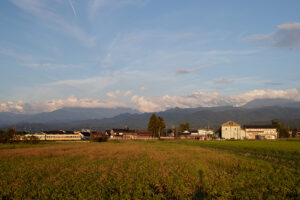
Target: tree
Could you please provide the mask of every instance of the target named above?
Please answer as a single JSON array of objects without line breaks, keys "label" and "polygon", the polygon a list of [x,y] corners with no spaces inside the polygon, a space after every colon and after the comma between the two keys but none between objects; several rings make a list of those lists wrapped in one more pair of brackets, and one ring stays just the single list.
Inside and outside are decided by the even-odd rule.
[{"label": "tree", "polygon": [[163,118],[160,116],[157,117],[155,114],[152,114],[149,120],[148,125],[148,131],[152,131],[152,136],[154,137],[158,137],[160,138],[162,131],[162,129],[166,127],[166,125]]},{"label": "tree", "polygon": [[7,129],[6,131],[2,131],[1,129],[0,134],[0,141],[1,143],[5,143],[12,142],[14,139],[16,135],[16,130],[14,129]]},{"label": "tree", "polygon": [[298,131],[297,128],[293,128],[292,131],[292,137],[296,137]]},{"label": "tree", "polygon": [[277,130],[279,134],[279,138],[288,138],[289,136],[289,131],[288,127],[286,127],[283,125],[282,125],[278,122],[274,120],[272,120],[272,125],[276,126],[277,128]]},{"label": "tree", "polygon": [[148,125],[148,129],[146,130],[151,131],[152,131],[152,137],[154,137],[158,135],[157,128],[157,122],[158,120],[156,115],[154,114],[152,114],[149,120]]},{"label": "tree", "polygon": [[219,128],[215,130],[215,135],[219,135],[217,136],[221,137],[221,134],[222,130],[220,126]]},{"label": "tree", "polygon": [[166,127],[166,125],[163,118],[160,116],[158,116],[157,121],[158,135],[159,139],[160,138],[162,130],[162,129]]},{"label": "tree", "polygon": [[190,129],[190,125],[187,121],[186,123],[181,123],[179,126],[179,128],[180,132],[189,131]]}]

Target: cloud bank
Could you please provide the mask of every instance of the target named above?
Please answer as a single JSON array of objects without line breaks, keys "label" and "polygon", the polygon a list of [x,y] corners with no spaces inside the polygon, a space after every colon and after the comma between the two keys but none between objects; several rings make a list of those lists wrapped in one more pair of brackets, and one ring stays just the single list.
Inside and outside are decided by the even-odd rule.
[{"label": "cloud bank", "polygon": [[43,112],[49,112],[66,107],[72,107],[93,108],[108,108],[125,107],[129,107],[128,105],[122,102],[114,101],[103,101],[94,99],[90,99],[86,98],[79,99],[73,96],[68,97],[70,98],[62,99],[55,99],[47,101],[41,102],[35,102],[25,103],[22,101],[16,102],[18,103],[8,102],[0,102],[0,111],[3,112],[22,113],[27,114],[31,114]]},{"label": "cloud bank", "polygon": [[300,101],[300,91],[297,89],[290,89],[286,90],[254,90],[245,93],[227,96],[225,95],[221,95],[217,92],[207,92],[209,93],[198,91],[193,93],[189,95],[173,96],[166,95],[161,97],[155,98],[150,97],[146,98],[142,96],[132,96],[131,100],[135,107],[137,109],[142,112],[157,112],[176,107],[184,108],[201,107],[211,107],[231,105],[232,106],[241,106],[255,99],[263,99],[268,98],[272,99],[277,98],[288,99],[296,101]]},{"label": "cloud bank", "polygon": [[[300,101],[300,90],[293,88],[295,89],[279,90],[254,90],[244,93],[232,95],[221,95],[217,92],[207,92],[197,91],[189,95],[173,96],[166,95],[159,97],[147,97],[135,95],[130,98],[131,102],[113,101],[115,100],[103,101],[95,99],[84,98],[80,99],[73,96],[65,99],[57,99],[41,102],[35,102],[25,103],[21,101],[15,103],[13,102],[0,102],[0,112],[27,113],[31,113],[50,112],[65,107],[103,108],[129,107],[137,109],[142,112],[157,112],[176,107],[184,108],[201,107],[210,107],[230,105],[235,106],[241,106],[255,99],[261,99],[268,98],[272,99],[277,98],[288,99],[296,101]],[[119,94],[121,92],[115,91],[113,95]]]}]

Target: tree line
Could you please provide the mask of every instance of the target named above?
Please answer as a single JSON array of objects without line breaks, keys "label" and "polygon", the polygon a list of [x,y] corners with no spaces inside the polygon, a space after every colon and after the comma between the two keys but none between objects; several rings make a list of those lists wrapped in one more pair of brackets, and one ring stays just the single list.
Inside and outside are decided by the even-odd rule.
[{"label": "tree line", "polygon": [[32,136],[25,137],[25,133],[21,132],[18,132],[15,128],[11,128],[4,131],[1,128],[0,131],[0,143],[14,143],[18,142],[33,143],[38,143],[39,141],[38,137]]}]

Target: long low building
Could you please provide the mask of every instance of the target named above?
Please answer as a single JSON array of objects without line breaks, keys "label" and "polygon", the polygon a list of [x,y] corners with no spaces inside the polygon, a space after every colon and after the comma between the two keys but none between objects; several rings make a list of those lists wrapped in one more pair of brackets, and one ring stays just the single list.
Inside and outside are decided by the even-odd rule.
[{"label": "long low building", "polygon": [[82,134],[74,134],[73,132],[59,131],[47,131],[43,132],[34,134],[26,134],[25,137],[35,136],[36,137],[40,140],[47,141],[78,141],[82,140]]},{"label": "long low building", "polygon": [[277,139],[278,135],[278,134],[276,126],[272,125],[244,125],[243,127],[237,123],[232,121],[225,122],[227,123],[222,124],[221,133],[221,137],[225,139],[242,139],[240,140],[247,139]]}]

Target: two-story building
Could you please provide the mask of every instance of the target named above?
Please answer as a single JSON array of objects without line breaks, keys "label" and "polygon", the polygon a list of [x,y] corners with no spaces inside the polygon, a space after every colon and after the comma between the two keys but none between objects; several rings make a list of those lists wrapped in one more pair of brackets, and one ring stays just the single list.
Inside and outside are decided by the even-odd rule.
[{"label": "two-story building", "polygon": [[227,123],[222,124],[221,133],[221,137],[225,139],[241,139],[239,140],[248,139],[275,139],[278,137],[278,133],[276,127],[277,126],[269,125],[244,125],[243,127],[237,123],[232,121],[225,122]]}]

